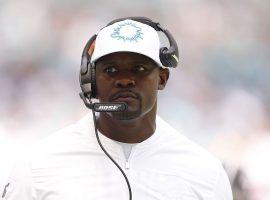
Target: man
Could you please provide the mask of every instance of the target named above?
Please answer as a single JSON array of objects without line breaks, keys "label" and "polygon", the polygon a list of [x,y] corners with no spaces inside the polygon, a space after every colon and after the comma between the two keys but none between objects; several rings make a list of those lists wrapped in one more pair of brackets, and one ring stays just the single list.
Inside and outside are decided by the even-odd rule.
[{"label": "man", "polygon": [[[52,135],[41,142],[33,149],[30,155],[17,165],[2,195],[3,199],[16,200],[83,200],[98,199],[125,200],[129,199],[142,200],[202,200],[232,200],[230,185],[226,174],[220,162],[210,155],[207,151],[195,144],[179,133],[156,115],[157,105],[157,92],[165,88],[169,75],[168,67],[175,67],[177,63],[177,48],[171,35],[159,25],[144,18],[131,18],[114,21],[100,31],[86,47],[83,55],[80,80],[83,92],[81,96],[88,107],[92,108],[92,99],[96,98],[101,103],[109,103],[116,105],[122,102],[128,106],[126,110],[115,112],[101,112],[96,120],[88,115],[78,122]],[[159,39],[158,30],[168,37],[171,46],[164,50]],[[95,123],[100,137],[100,144],[104,150],[102,151],[95,137]],[[89,82],[85,81],[91,76]]]}]

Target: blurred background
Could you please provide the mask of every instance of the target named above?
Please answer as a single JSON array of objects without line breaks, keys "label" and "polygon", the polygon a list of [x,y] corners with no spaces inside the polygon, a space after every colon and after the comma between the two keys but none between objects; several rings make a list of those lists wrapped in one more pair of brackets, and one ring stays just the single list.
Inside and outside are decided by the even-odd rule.
[{"label": "blurred background", "polygon": [[269,79],[270,43],[270,25],[269,14],[270,2],[265,0],[138,0],[134,1],[120,0],[107,1],[79,0],[23,0],[0,0],[0,129],[0,188],[2,188],[14,161],[26,147],[57,130],[76,121],[88,112],[78,95],[80,91],[78,75],[82,50],[88,39],[110,21],[116,18],[128,16],[145,16],[159,22],[173,34],[179,45],[181,63],[177,69],[172,69],[167,88],[159,93],[159,108],[158,113],[174,127],[188,137],[206,148],[223,162],[231,181],[235,200],[270,200],[270,119],[270,83]]}]

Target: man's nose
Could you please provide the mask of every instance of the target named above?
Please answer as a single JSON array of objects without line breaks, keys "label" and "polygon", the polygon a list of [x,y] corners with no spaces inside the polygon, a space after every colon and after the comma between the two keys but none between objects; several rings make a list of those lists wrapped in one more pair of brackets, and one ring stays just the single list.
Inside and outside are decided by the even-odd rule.
[{"label": "man's nose", "polygon": [[118,78],[115,82],[115,86],[121,88],[126,88],[135,86],[135,80],[133,78],[129,77],[121,77],[123,78]]}]

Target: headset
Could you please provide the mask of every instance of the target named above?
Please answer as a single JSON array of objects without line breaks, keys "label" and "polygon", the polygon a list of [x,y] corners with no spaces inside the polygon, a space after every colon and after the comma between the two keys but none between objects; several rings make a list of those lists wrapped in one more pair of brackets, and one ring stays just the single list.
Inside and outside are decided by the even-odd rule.
[{"label": "headset", "polygon": [[[82,55],[79,78],[81,90],[80,96],[86,104],[86,98],[88,99],[97,98],[96,80],[95,71],[95,63],[91,63],[91,57],[94,50],[94,45],[97,34],[94,34],[89,40],[84,48]],[[160,61],[164,67],[173,68],[177,67],[179,60],[179,56],[178,47],[176,42],[174,38],[170,32],[162,27],[158,22],[155,22],[148,18],[144,17],[126,17],[122,18],[116,19],[107,24],[104,28],[113,24],[117,22],[122,21],[128,19],[134,20],[150,26],[156,30],[156,31],[160,31],[164,33],[168,39],[170,46],[169,48],[165,47],[161,47],[159,52]],[[86,105],[88,108],[89,106],[87,103]]]},{"label": "headset", "polygon": [[[129,200],[132,200],[132,192],[130,184],[128,179],[124,171],[119,165],[110,155],[103,146],[101,142],[98,134],[97,125],[97,119],[94,112],[115,112],[124,111],[128,106],[124,103],[92,103],[91,98],[97,98],[95,63],[91,63],[91,58],[94,48],[95,40],[98,34],[94,34],[89,40],[84,48],[82,55],[79,79],[82,92],[80,93],[80,97],[81,97],[85,105],[92,110],[95,132],[98,143],[102,150],[106,155],[115,165],[120,171],[124,177],[128,187],[129,195]],[[104,28],[117,22],[129,19],[143,23],[152,27],[157,31],[160,31],[164,33],[168,39],[170,46],[169,48],[161,46],[159,56],[161,62],[164,67],[173,68],[177,67],[179,60],[178,46],[175,40],[169,31],[165,29],[158,23],[154,22],[148,18],[142,17],[128,17],[124,18],[121,18],[114,20],[107,24]]]}]

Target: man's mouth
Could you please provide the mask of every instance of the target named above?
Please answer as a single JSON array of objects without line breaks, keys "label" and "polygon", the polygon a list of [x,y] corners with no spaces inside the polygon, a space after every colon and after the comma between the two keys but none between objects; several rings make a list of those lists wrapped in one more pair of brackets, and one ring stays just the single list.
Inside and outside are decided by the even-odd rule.
[{"label": "man's mouth", "polygon": [[113,100],[111,101],[118,102],[130,102],[136,100],[138,100],[138,96],[135,93],[131,92],[120,92],[118,93],[112,96],[114,97],[110,98]]}]

